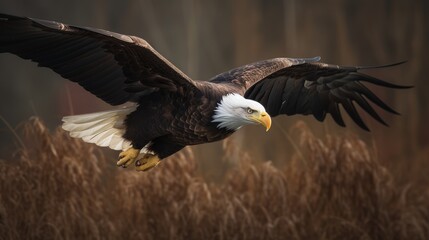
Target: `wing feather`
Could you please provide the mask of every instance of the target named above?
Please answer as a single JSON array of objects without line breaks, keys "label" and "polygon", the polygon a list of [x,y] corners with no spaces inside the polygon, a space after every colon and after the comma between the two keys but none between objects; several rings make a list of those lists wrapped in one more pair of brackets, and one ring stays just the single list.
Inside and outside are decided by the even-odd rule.
[{"label": "wing feather", "polygon": [[368,101],[373,103],[382,109],[393,114],[398,113],[384,102],[363,84],[364,82],[388,88],[408,88],[408,86],[402,86],[386,82],[359,72],[357,71],[364,67],[343,67],[319,63],[304,63],[283,68],[260,80],[247,89],[244,95],[247,98],[254,99],[264,105],[268,113],[272,116],[283,114],[291,115],[298,114],[306,115],[311,114],[319,121],[323,121],[328,113],[329,113],[337,124],[341,126],[345,125],[339,106],[341,105],[345,111],[359,127],[365,130],[369,130],[368,126],[363,120],[355,106],[359,106],[373,118],[382,124],[387,125],[385,121],[381,118]]},{"label": "wing feather", "polygon": [[315,57],[313,58],[278,58],[270,59],[249,64],[245,65],[217,75],[210,80],[210,82],[214,83],[230,85],[232,83],[237,87],[241,88],[244,93],[247,89],[261,80],[283,69],[296,65],[313,62],[316,62],[320,60],[320,57]]},{"label": "wing feather", "polygon": [[56,22],[29,18],[18,17],[4,14],[0,14],[0,52],[7,52],[15,54],[22,58],[37,62],[39,66],[47,67],[64,77],[79,84],[92,93],[108,103],[115,105],[121,104],[127,101],[138,101],[139,97],[159,90],[166,91],[176,91],[179,86],[196,87],[195,82],[188,77],[156,51],[144,40],[139,38],[88,27],[79,27]]},{"label": "wing feather", "polygon": [[284,87],[286,83],[285,81],[275,81],[277,82],[273,83],[271,94],[269,96],[267,103],[268,108],[267,111],[273,111],[280,108],[282,103],[277,99],[281,99],[283,92]]},{"label": "wing feather", "polygon": [[331,115],[336,123],[341,126],[344,127],[346,126],[340,112],[339,105],[339,104],[335,102],[335,103],[329,105],[328,110],[328,111]]}]

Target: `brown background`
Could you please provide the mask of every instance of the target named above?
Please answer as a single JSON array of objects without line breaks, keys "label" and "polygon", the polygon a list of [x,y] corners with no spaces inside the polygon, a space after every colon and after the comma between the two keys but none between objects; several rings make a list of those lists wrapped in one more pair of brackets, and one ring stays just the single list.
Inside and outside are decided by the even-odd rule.
[{"label": "brown background", "polygon": [[[401,117],[383,114],[392,127],[387,128],[364,116],[373,132],[369,133],[359,130],[350,120],[346,129],[336,126],[330,117],[322,124],[310,117],[282,116],[274,119],[272,130],[266,134],[262,128],[254,126],[246,127],[229,140],[248,152],[253,160],[272,160],[276,165],[295,152],[288,137],[295,137],[290,128],[299,120],[304,120],[317,135],[332,133],[341,135],[356,134],[373,146],[383,164],[391,169],[400,180],[422,181],[425,175],[414,172],[429,172],[429,131],[426,125],[429,119],[429,81],[426,76],[429,35],[429,1],[373,0],[352,1],[307,1],[287,0],[281,1],[243,0],[199,1],[195,0],[173,1],[115,1],[111,0],[75,1],[44,0],[40,1],[4,0],[0,3],[1,12],[105,29],[121,33],[139,36],[145,39],[162,54],[192,78],[206,80],[219,73],[240,65],[263,59],[283,56],[290,57],[302,57],[321,56],[324,62],[344,65],[375,65],[410,60],[405,64],[394,68],[368,71],[372,75],[396,83],[417,86],[413,89],[402,91],[385,90],[374,87],[374,91],[401,113]],[[0,115],[14,126],[34,115],[41,117],[52,129],[59,125],[62,116],[74,113],[84,113],[108,109],[108,105],[92,96],[79,87],[63,79],[48,69],[37,68],[35,64],[8,54],[0,54]],[[223,151],[221,142],[194,147],[202,169],[210,176],[218,177],[230,162],[218,162]],[[0,123],[1,159],[10,154],[10,148],[15,140],[6,125]]]}]

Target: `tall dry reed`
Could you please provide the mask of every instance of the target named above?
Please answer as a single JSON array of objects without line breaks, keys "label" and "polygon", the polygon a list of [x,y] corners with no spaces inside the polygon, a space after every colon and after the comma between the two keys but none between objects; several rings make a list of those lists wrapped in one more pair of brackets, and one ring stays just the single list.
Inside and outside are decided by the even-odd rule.
[{"label": "tall dry reed", "polygon": [[16,149],[15,158],[0,162],[0,238],[5,239],[230,239],[429,239],[429,189],[397,186],[391,174],[379,164],[365,143],[355,137],[342,138],[331,136],[316,139],[309,131],[303,130],[300,139],[303,158],[297,157],[286,159],[284,166],[276,167],[269,163],[254,164],[248,155],[230,145],[227,152],[238,152],[242,159],[227,172],[223,181],[217,184],[206,181],[198,170],[197,161],[189,148],[164,161],[160,166],[146,173],[114,168],[114,162],[106,157],[98,148],[70,138],[61,129],[51,134],[38,119],[31,119],[23,128],[23,148]]}]

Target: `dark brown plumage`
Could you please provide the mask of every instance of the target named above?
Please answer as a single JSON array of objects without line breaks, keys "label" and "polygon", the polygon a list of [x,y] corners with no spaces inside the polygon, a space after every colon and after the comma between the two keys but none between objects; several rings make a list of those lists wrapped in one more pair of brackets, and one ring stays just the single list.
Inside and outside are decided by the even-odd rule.
[{"label": "dark brown plumage", "polygon": [[[318,121],[323,121],[328,112],[341,127],[345,125],[338,106],[343,106],[346,111],[361,128],[369,130],[356,110],[355,103],[381,123],[387,125],[367,101],[369,100],[388,112],[396,113],[365,86],[365,82],[389,88],[407,88],[374,78],[359,72],[360,67],[343,67],[319,63],[320,58],[277,58],[258,62],[243,66],[218,75],[206,82],[192,80],[164,58],[145,41],[139,38],[87,27],[78,27],[55,22],[0,14],[0,52],[9,52],[36,62],[41,66],[50,68],[65,78],[77,83],[112,106],[135,101],[138,105],[135,110],[120,114],[115,112],[85,118],[87,122],[83,122],[82,118],[70,118],[68,130],[75,136],[80,137],[87,141],[120,149],[130,145],[135,149],[146,148],[157,155],[162,159],[176,152],[185,146],[215,141],[227,137],[241,126],[226,122],[229,117],[233,121],[243,121],[243,125],[253,122],[270,125],[262,110],[258,111],[252,102],[238,97],[232,98],[226,102],[228,94],[237,94],[258,102],[264,106],[267,113],[274,117],[280,114],[312,114]],[[90,123],[106,122],[107,116],[116,119],[112,126],[108,124],[98,127],[103,130],[91,131]],[[115,140],[118,133],[121,141],[114,143],[102,140],[108,137]],[[236,101],[242,101],[244,105],[234,105]],[[123,122],[122,129],[117,125]],[[227,107],[222,110],[222,103]],[[106,126],[116,130],[111,131]],[[256,119],[255,111],[259,114]]]}]

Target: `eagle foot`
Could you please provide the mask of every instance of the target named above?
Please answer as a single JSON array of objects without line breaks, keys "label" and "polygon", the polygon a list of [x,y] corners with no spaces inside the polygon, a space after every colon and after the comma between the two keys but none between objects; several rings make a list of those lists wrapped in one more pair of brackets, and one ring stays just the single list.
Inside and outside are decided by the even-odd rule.
[{"label": "eagle foot", "polygon": [[146,171],[152,168],[157,166],[160,162],[161,161],[159,157],[157,155],[151,154],[146,154],[143,158],[136,161],[135,163],[135,167],[137,171]]},{"label": "eagle foot", "polygon": [[136,160],[140,152],[140,149],[130,148],[126,150],[121,152],[119,155],[119,159],[117,162],[117,166],[121,166],[124,168],[125,168],[134,163]]}]

